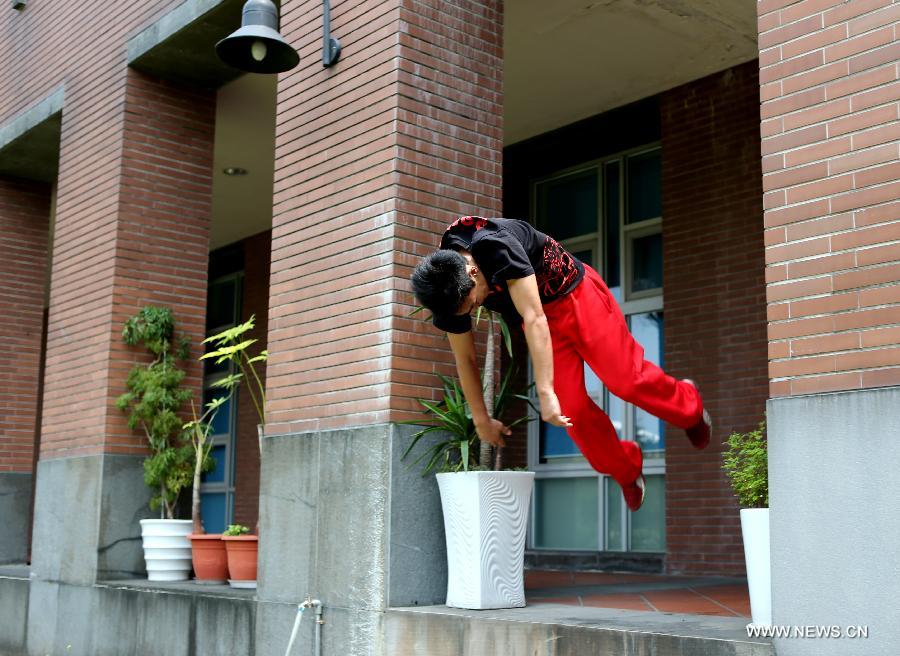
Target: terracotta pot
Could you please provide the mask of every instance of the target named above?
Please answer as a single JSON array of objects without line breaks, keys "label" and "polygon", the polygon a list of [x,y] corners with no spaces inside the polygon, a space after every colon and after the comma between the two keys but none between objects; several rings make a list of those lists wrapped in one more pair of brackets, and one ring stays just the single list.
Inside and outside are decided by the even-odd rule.
[{"label": "terracotta pot", "polygon": [[233,587],[243,587],[256,588],[258,543],[258,536],[254,535],[224,536],[221,536],[226,548],[229,574],[229,584]]},{"label": "terracotta pot", "polygon": [[225,545],[220,534],[192,534],[188,536],[191,540],[192,552],[192,562],[196,581],[200,583],[215,583],[224,584],[228,577],[227,559]]}]

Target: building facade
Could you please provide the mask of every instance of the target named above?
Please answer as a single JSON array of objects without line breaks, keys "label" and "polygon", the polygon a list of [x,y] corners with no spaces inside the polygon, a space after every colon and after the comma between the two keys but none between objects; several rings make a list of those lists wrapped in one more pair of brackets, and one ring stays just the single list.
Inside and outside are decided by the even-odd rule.
[{"label": "building facade", "polygon": [[[0,635],[0,652],[117,654],[115,625],[146,617],[133,648],[143,654],[185,643],[196,653],[214,653],[192,619],[203,613],[229,626],[235,650],[283,651],[298,601],[313,594],[329,607],[326,654],[390,653],[397,635],[384,621],[389,608],[442,603],[447,579],[437,487],[400,460],[423,398],[439,398],[437,375],[455,373],[444,337],[412,312],[409,271],[456,215],[521,217],[553,235],[607,279],[645,353],[673,375],[696,379],[717,426],[711,448],[696,453],[681,433],[611,396],[588,369],[586,386],[625,438],[639,441],[646,453],[647,505],[631,516],[616,485],[589,469],[567,436],[536,420],[510,440],[506,461],[537,472],[527,552],[530,563],[700,575],[744,574],[738,507],[721,468],[722,441],[733,431],[749,431],[767,416],[770,459],[774,620],[781,625],[868,624],[888,654],[891,600],[899,591],[890,556],[900,528],[893,511],[895,438],[900,432],[900,109],[896,5],[888,0],[760,0],[754,10],[743,2],[575,3],[407,0],[334,2],[331,28],[344,47],[337,65],[321,66],[322,5],[311,0],[281,1],[281,34],[300,52],[300,66],[276,77],[242,75],[217,61],[211,46],[240,24],[241,1],[199,0],[120,3],[108,18],[69,3],[32,1],[6,6],[0,26],[0,259],[6,364],[0,368],[0,513],[8,527],[0,538],[0,564],[20,567],[1,579],[0,609],[11,619]],[[222,370],[198,362],[205,336],[255,316],[258,346],[268,348],[264,434],[250,399],[241,394],[214,428],[216,466],[200,487],[208,531],[236,522],[260,528],[258,593],[212,611],[188,593],[167,605],[119,584],[142,574],[138,519],[150,516],[142,473],[146,445],[114,405],[137,355],[120,340],[123,321],[147,304],[170,306],[192,345],[187,384],[208,399]],[[860,644],[777,641],[778,654],[866,653]],[[512,344],[520,386],[530,382],[526,346],[520,336]],[[168,621],[169,647],[149,640]],[[71,629],[73,612],[87,628]]]}]

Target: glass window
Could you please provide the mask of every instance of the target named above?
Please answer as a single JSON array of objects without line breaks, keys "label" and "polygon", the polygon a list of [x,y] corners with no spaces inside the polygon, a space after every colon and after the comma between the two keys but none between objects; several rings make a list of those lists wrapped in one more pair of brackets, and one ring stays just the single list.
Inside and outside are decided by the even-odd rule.
[{"label": "glass window", "polygon": [[236,323],[236,290],[238,283],[236,277],[222,281],[211,283],[208,288],[207,308],[206,327],[207,331],[218,328],[232,325]]},{"label": "glass window", "polygon": [[595,168],[585,171],[550,180],[536,185],[536,222],[538,230],[548,233],[558,240],[562,240],[597,231],[598,191],[597,172]]},{"label": "glass window", "polygon": [[535,484],[535,515],[537,519],[534,534],[535,547],[547,549],[599,550],[599,532],[598,527],[599,505],[597,477],[589,477],[536,479]]},{"label": "glass window", "polygon": [[627,188],[628,200],[626,216],[626,223],[630,224],[649,219],[661,217],[661,159],[659,149],[651,152],[628,157],[627,162]]},{"label": "glass window", "polygon": [[623,529],[623,519],[624,505],[621,487],[611,477],[605,477],[606,499],[606,549],[612,551],[626,551]]},{"label": "glass window", "polygon": [[[231,426],[231,411],[232,397],[220,406],[213,420],[210,435],[214,435],[229,434]],[[214,399],[225,396],[226,391],[215,387],[204,390],[203,396],[204,412],[206,409],[206,405]]]},{"label": "glass window", "polygon": [[620,170],[618,161],[606,164],[604,213],[605,233],[605,258],[604,275],[606,283],[616,299],[621,301],[620,275]]},{"label": "glass window", "polygon": [[665,552],[665,477],[661,475],[654,475],[646,477],[647,490],[644,505],[636,512],[631,514],[630,523],[631,551]]},{"label": "glass window", "polygon": [[[663,368],[663,315],[660,311],[631,315],[630,320],[631,331],[636,340],[644,349],[644,358]],[[635,407],[635,440],[639,442],[644,453],[645,458],[664,457],[665,441],[664,422],[643,410]]]},{"label": "glass window", "polygon": [[540,425],[540,439],[541,461],[545,463],[548,459],[566,457],[579,456],[580,452],[575,444],[568,435],[565,428],[552,425],[542,421]]},{"label": "glass window", "polygon": [[661,231],[657,233],[633,238],[631,248],[631,292],[638,292],[661,288],[663,284],[662,275],[663,264],[662,237]]},{"label": "glass window", "polygon": [[208,493],[201,493],[201,510],[203,526],[207,533],[221,533],[225,530],[227,518],[226,519],[227,502],[225,492],[210,492]]},{"label": "glass window", "polygon": [[225,445],[215,445],[210,451],[210,456],[214,459],[215,463],[214,468],[209,471],[202,474],[202,483],[224,482],[226,480],[227,454]]}]

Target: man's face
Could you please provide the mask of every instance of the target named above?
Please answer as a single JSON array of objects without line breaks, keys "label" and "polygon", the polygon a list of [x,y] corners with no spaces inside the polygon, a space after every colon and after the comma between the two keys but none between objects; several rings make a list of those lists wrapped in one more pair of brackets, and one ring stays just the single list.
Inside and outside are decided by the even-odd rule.
[{"label": "man's face", "polygon": [[489,294],[490,290],[485,278],[469,254],[461,253],[467,262],[467,272],[475,284],[471,291],[463,300],[457,311],[456,315],[467,315],[482,305]]}]

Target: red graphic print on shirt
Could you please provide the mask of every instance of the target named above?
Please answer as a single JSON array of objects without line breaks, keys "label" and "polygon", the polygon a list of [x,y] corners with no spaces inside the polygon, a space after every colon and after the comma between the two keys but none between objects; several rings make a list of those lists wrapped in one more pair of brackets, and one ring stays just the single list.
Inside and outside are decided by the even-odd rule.
[{"label": "red graphic print on shirt", "polygon": [[573,257],[566,251],[552,238],[547,236],[543,251],[543,268],[536,276],[540,294],[544,297],[551,297],[565,292],[568,288],[577,278],[579,273]]},{"label": "red graphic print on shirt", "polygon": [[487,220],[481,217],[469,216],[461,217],[454,221],[449,227],[449,229],[460,227],[473,227],[476,231],[483,228],[487,225]]}]

